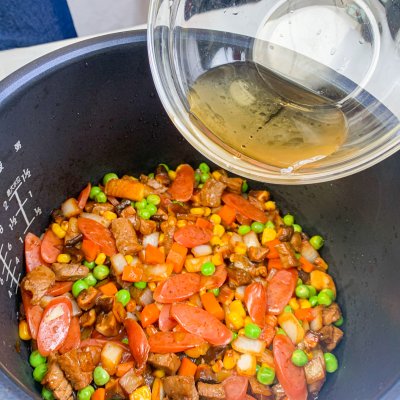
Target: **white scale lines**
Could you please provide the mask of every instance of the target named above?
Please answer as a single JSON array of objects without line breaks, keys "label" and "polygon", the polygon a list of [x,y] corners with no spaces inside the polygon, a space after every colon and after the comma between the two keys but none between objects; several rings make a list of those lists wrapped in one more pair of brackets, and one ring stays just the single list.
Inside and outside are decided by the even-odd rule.
[{"label": "white scale lines", "polygon": [[18,192],[18,190],[22,184],[22,181],[14,190],[10,196],[9,195],[9,199],[10,201],[13,197],[16,199],[19,208],[15,215],[16,216],[20,213],[21,213],[24,219],[26,224],[26,229],[25,227],[24,234],[25,234],[33,222],[35,218],[34,216],[30,221],[28,218],[24,209],[24,206],[28,200],[27,197],[22,203],[20,198]]},{"label": "white scale lines", "polygon": [[[10,287],[11,290],[15,282],[15,293],[17,293],[19,284],[19,281],[21,274],[18,275],[18,279],[15,275],[16,266],[15,265],[13,271],[11,271],[11,269],[12,260],[11,259],[8,263],[7,260],[8,251],[7,250],[3,256],[3,244],[1,244],[0,249],[0,262],[2,262],[3,266],[2,275],[4,275],[4,272],[7,271],[6,282],[8,282],[8,279],[11,278]],[[9,292],[10,297],[12,293],[9,290]]]}]

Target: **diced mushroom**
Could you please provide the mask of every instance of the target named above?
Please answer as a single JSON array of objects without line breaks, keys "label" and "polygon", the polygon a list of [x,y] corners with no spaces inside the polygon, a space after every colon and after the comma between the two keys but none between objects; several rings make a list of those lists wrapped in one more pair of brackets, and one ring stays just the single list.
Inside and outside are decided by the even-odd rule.
[{"label": "diced mushroom", "polygon": [[78,305],[81,309],[86,311],[90,309],[96,304],[96,300],[100,293],[98,290],[93,287],[89,287],[88,289],[85,289],[80,292],[77,298],[77,303]]},{"label": "diced mushroom", "polygon": [[119,329],[119,325],[113,312],[106,313],[108,314],[101,313],[97,318],[95,327],[96,331],[105,336],[108,337],[116,336],[118,333]]},{"label": "diced mushroom", "polygon": [[112,296],[102,295],[96,298],[96,307],[102,312],[108,313],[109,312],[112,310],[114,301],[114,297]]},{"label": "diced mushroom", "polygon": [[342,340],[343,336],[343,331],[342,331],[338,328],[332,325],[328,325],[330,326],[324,326],[319,332],[321,335],[321,343],[324,348],[329,352],[335,349],[338,343]]},{"label": "diced mushroom", "polygon": [[324,308],[322,312],[323,324],[325,325],[329,325],[337,321],[341,318],[341,312],[339,307],[337,303],[333,303],[328,307]]},{"label": "diced mushroom", "polygon": [[296,267],[300,264],[296,256],[294,249],[291,244],[287,242],[283,242],[275,246],[275,249],[278,251],[280,259],[284,268],[289,268]]},{"label": "diced mushroom", "polygon": [[96,313],[94,309],[92,309],[82,315],[79,320],[81,328],[82,327],[88,327],[93,326],[96,320]]},{"label": "diced mushroom", "polygon": [[294,228],[292,226],[288,226],[284,225],[280,227],[277,233],[277,236],[279,240],[283,242],[287,242],[291,241],[292,236],[294,232]]},{"label": "diced mushroom", "polygon": [[227,268],[227,270],[229,281],[229,287],[233,288],[250,284],[252,280],[252,278],[249,272],[243,269],[237,268]]},{"label": "diced mushroom", "polygon": [[253,246],[248,249],[248,256],[251,261],[256,262],[262,262],[266,257],[269,251],[269,249],[261,246],[257,247],[256,247]]}]

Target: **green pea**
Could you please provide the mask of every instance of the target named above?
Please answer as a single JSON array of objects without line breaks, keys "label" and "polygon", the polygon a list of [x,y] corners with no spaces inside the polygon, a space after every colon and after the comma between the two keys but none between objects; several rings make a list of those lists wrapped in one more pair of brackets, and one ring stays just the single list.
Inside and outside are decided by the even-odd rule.
[{"label": "green pea", "polygon": [[148,204],[152,204],[156,205],[156,206],[160,204],[161,200],[159,196],[155,194],[150,194],[149,196],[148,194],[147,200],[146,198]]},{"label": "green pea", "polygon": [[210,177],[211,176],[207,173],[202,173],[200,179],[202,183],[205,183]]},{"label": "green pea", "polygon": [[312,295],[309,299],[309,301],[312,307],[314,307],[318,305],[318,298],[315,294],[313,297]]},{"label": "green pea", "polygon": [[206,262],[201,266],[201,273],[206,276],[210,276],[214,274],[216,268],[214,264],[210,261]]},{"label": "green pea", "polygon": [[206,163],[202,162],[199,166],[199,171],[200,169],[201,173],[206,174],[210,172],[210,168]]},{"label": "green pea", "polygon": [[157,212],[157,208],[156,205],[152,204],[148,204],[145,209],[146,210],[150,213],[150,216],[152,216]]},{"label": "green pea", "polygon": [[146,199],[143,198],[142,200],[138,201],[135,203],[135,207],[137,210],[141,210],[146,208],[147,204],[148,204]]},{"label": "green pea", "polygon": [[80,280],[75,281],[72,287],[72,293],[74,297],[78,297],[78,296],[83,290],[88,289],[89,286],[88,285],[84,280],[80,279]]},{"label": "green pea", "polygon": [[302,279],[298,278],[296,286],[304,285],[303,284],[303,283]]},{"label": "green pea", "polygon": [[232,338],[231,342],[232,342],[238,338],[238,333],[234,332],[232,332]]},{"label": "green pea", "polygon": [[307,286],[305,285],[299,285],[298,287],[297,285],[295,292],[297,297],[301,298],[302,299],[308,299],[310,296],[310,292]]},{"label": "green pea", "polygon": [[95,186],[93,186],[90,191],[90,192],[89,196],[91,200],[95,199],[96,195],[97,195],[102,192],[100,188],[101,187]]},{"label": "green pea", "polygon": [[261,328],[257,325],[253,323],[250,323],[246,324],[244,329],[245,331],[245,336],[246,336],[251,339],[258,339],[261,333]]},{"label": "green pea", "polygon": [[333,291],[331,289],[327,288],[328,289],[324,289],[319,293],[324,293],[328,295],[331,299],[333,302],[335,299],[335,295]]},{"label": "green pea", "polygon": [[151,215],[150,211],[146,209],[140,209],[138,212],[139,217],[140,217],[146,220],[150,219]]},{"label": "green pea", "polygon": [[197,188],[202,189],[204,185],[202,184],[204,183],[202,183],[198,185]]},{"label": "green pea", "polygon": [[77,395],[77,399],[80,400],[90,400],[91,397],[95,390],[94,389],[91,385],[88,386],[78,391]]},{"label": "green pea", "polygon": [[149,173],[148,176],[149,179],[154,179],[155,176],[154,173]]},{"label": "green pea", "polygon": [[256,233],[261,233],[264,229],[264,224],[263,224],[260,222],[259,222],[256,221],[251,224],[251,229]]},{"label": "green pea", "polygon": [[94,381],[97,386],[103,386],[110,380],[110,376],[107,371],[103,368],[99,366],[98,366],[94,369],[93,373],[93,377]]},{"label": "green pea", "polygon": [[330,296],[328,294],[321,292],[317,295],[318,303],[320,305],[330,306],[332,304],[332,300]]},{"label": "green pea", "polygon": [[110,272],[109,268],[105,265],[99,264],[101,265],[98,265],[94,268],[93,273],[94,277],[98,280],[102,280],[106,278],[109,274]]},{"label": "green pea", "polygon": [[324,353],[324,357],[326,366],[326,370],[328,373],[332,373],[336,371],[338,368],[338,361],[335,355],[331,353]]},{"label": "green pea", "polygon": [[256,372],[257,374],[260,369],[261,368],[259,364],[256,364]]},{"label": "green pea", "polygon": [[103,178],[103,184],[106,185],[110,180],[114,179],[118,179],[118,178],[117,174],[113,173],[107,173]]},{"label": "green pea", "polygon": [[197,186],[201,181],[201,174],[200,174],[197,172],[195,172],[195,182]]},{"label": "green pea", "polygon": [[288,305],[284,307],[284,312],[291,313],[293,313],[292,307],[289,305]]},{"label": "green pea", "polygon": [[124,338],[120,341],[125,344],[129,344],[129,342],[128,338]]},{"label": "green pea", "polygon": [[266,225],[265,223],[265,228],[275,229],[275,224],[271,221],[267,221]]},{"label": "green pea", "polygon": [[270,385],[274,382],[275,376],[275,370],[269,367],[262,367],[258,370],[257,375],[257,380],[262,384],[266,385]]},{"label": "green pea", "polygon": [[278,334],[282,335],[287,336],[286,332],[281,328],[278,328],[277,333],[276,331],[277,336]]},{"label": "green pea", "polygon": [[301,254],[296,252],[295,255],[295,257],[299,260],[301,258]]},{"label": "green pea", "polygon": [[209,292],[213,293],[216,298],[219,294],[220,292],[220,289],[218,288],[214,288],[216,289],[210,289]]},{"label": "green pea", "polygon": [[92,269],[96,266],[96,263],[93,261],[90,262],[85,260],[84,263],[85,266],[91,270]]},{"label": "green pea", "polygon": [[95,197],[95,201],[98,203],[106,203],[107,201],[107,197],[105,193],[103,192],[98,193]]},{"label": "green pea", "polygon": [[296,349],[292,354],[291,360],[293,364],[299,367],[301,367],[307,364],[308,362],[308,358],[304,351],[299,349]]},{"label": "green pea", "polygon": [[241,235],[245,235],[251,231],[251,227],[247,225],[241,225],[238,229],[238,234]]},{"label": "green pea", "polygon": [[125,289],[121,289],[115,294],[115,298],[117,302],[119,302],[125,307],[128,303],[130,300],[131,296],[129,291]]},{"label": "green pea", "polygon": [[312,236],[309,241],[310,243],[314,248],[314,249],[319,250],[324,244],[324,240],[321,236],[317,235],[313,236]]},{"label": "green pea", "polygon": [[83,280],[89,287],[97,284],[97,280],[96,279],[92,273],[89,273]]},{"label": "green pea", "polygon": [[146,288],[147,287],[147,283],[143,281],[138,281],[140,282],[134,282],[134,286],[137,288],[142,290]]},{"label": "green pea", "polygon": [[33,373],[33,377],[35,381],[40,382],[42,381],[46,374],[48,369],[47,363],[43,363],[45,364],[41,364],[34,368]]},{"label": "green pea", "polygon": [[294,223],[294,216],[290,214],[286,214],[283,218],[283,222],[288,226],[292,226]]},{"label": "green pea", "polygon": [[241,189],[242,193],[246,193],[249,187],[247,182],[245,179],[242,184],[242,185]]},{"label": "green pea", "polygon": [[334,322],[334,325],[338,327],[342,326],[344,322],[343,316],[341,316],[338,320]]},{"label": "green pea", "polygon": [[314,287],[311,285],[307,285],[308,288],[310,292],[310,297],[312,296],[316,296],[317,292],[315,288],[316,287]]},{"label": "green pea", "polygon": [[54,400],[53,392],[48,389],[47,388],[43,386],[42,388],[41,395],[44,400]]},{"label": "green pea", "polygon": [[46,357],[42,356],[37,349],[30,354],[29,361],[30,365],[34,368],[42,364],[46,363],[47,360]]},{"label": "green pea", "polygon": [[300,232],[298,233],[302,232],[302,228],[301,226],[297,224],[293,224],[292,227],[293,225],[294,232]]}]

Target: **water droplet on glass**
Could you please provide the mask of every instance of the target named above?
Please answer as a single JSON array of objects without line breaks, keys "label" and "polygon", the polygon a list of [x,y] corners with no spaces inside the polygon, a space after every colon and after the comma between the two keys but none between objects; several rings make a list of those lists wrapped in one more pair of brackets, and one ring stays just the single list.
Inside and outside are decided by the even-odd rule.
[{"label": "water droplet on glass", "polygon": [[359,41],[359,44],[364,44],[365,42],[365,41],[362,37]]},{"label": "water droplet on glass", "polygon": [[271,45],[268,47],[272,50],[275,48],[273,47],[275,46]]},{"label": "water droplet on glass", "polygon": [[280,36],[282,38],[285,36],[281,33]]},{"label": "water droplet on glass", "polygon": [[322,29],[319,29],[316,33],[317,37],[318,36],[322,33]]},{"label": "water droplet on glass", "polygon": [[334,55],[336,52],[336,48],[333,47],[330,51],[330,55]]}]

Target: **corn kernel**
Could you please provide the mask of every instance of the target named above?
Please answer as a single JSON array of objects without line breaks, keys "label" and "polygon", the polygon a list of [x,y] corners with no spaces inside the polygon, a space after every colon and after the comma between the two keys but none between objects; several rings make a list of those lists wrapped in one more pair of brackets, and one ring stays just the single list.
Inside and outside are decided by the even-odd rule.
[{"label": "corn kernel", "polygon": [[262,235],[262,244],[265,245],[266,243],[275,239],[277,234],[274,228],[265,228]]},{"label": "corn kernel", "polygon": [[103,215],[107,220],[111,221],[117,218],[117,214],[113,212],[106,210],[108,211],[105,211]]},{"label": "corn kernel", "polygon": [[150,388],[146,385],[144,385],[135,390],[134,392],[129,395],[129,400],[151,400],[151,393]]},{"label": "corn kernel", "polygon": [[212,370],[216,373],[220,372],[221,371],[223,367],[223,364],[222,360],[218,360],[212,367]]},{"label": "corn kernel", "polygon": [[207,291],[207,289],[203,287],[203,288],[200,289],[199,294],[200,296],[204,295]]},{"label": "corn kernel", "polygon": [[208,207],[204,207],[204,216],[206,217],[210,216],[211,212],[211,209]]},{"label": "corn kernel", "polygon": [[243,336],[245,336],[245,329],[243,328],[238,331],[238,335]]},{"label": "corn kernel", "polygon": [[234,368],[236,364],[238,356],[236,352],[233,350],[228,350],[227,352],[226,350],[223,360],[223,364],[224,368],[229,370]]},{"label": "corn kernel", "polygon": [[171,180],[175,180],[176,176],[176,172],[172,170],[169,170],[168,173],[168,175]]},{"label": "corn kernel", "polygon": [[219,180],[222,175],[219,171],[214,171],[213,173],[212,171],[212,175],[214,179]]},{"label": "corn kernel", "polygon": [[267,201],[265,204],[265,209],[268,211],[272,211],[276,209],[276,205],[274,201]]},{"label": "corn kernel", "polygon": [[148,283],[148,286],[151,291],[154,291],[156,288],[156,284],[155,282],[152,282]]},{"label": "corn kernel", "polygon": [[221,239],[217,236],[213,236],[210,241],[211,245],[213,246],[217,246],[222,244],[222,243]]},{"label": "corn kernel", "polygon": [[178,220],[177,222],[177,226],[178,228],[182,228],[186,226],[187,226],[187,221],[185,220]]},{"label": "corn kernel", "polygon": [[125,255],[125,259],[128,264],[131,264],[133,261],[133,257],[130,255]]},{"label": "corn kernel", "polygon": [[214,224],[216,225],[221,223],[221,217],[217,214],[212,214],[210,217],[210,221]]},{"label": "corn kernel", "polygon": [[213,227],[213,234],[221,238],[224,234],[225,233],[225,229],[222,225],[218,224]]},{"label": "corn kernel", "polygon": [[31,340],[31,336],[29,330],[28,325],[26,320],[22,320],[19,324],[19,335],[20,339],[26,341]]},{"label": "corn kernel", "polygon": [[237,312],[229,312],[226,318],[228,323],[232,325],[232,327],[236,330],[243,328],[244,324],[244,318],[240,316]]},{"label": "corn kernel", "polygon": [[165,371],[161,369],[158,369],[153,372],[153,376],[157,378],[163,378],[165,375]]},{"label": "corn kernel", "polygon": [[245,243],[241,242],[237,242],[234,248],[234,252],[237,254],[242,255],[246,255],[247,249],[247,247]]},{"label": "corn kernel", "polygon": [[311,302],[310,304],[309,300],[305,299],[301,299],[299,300],[300,308],[304,309],[309,308],[311,308]]},{"label": "corn kernel", "polygon": [[190,213],[193,215],[199,216],[203,216],[204,214],[204,209],[201,207],[195,207],[190,209]]},{"label": "corn kernel", "polygon": [[61,226],[61,230],[62,228],[66,233],[69,227],[69,225],[68,221],[63,221],[60,226]]},{"label": "corn kernel", "polygon": [[57,256],[57,262],[60,263],[69,263],[71,261],[71,257],[70,255],[66,253],[62,253]]},{"label": "corn kernel", "polygon": [[246,316],[244,322],[245,326],[249,324],[252,324],[253,323],[252,319],[248,316]]},{"label": "corn kernel", "polygon": [[189,357],[194,358],[198,358],[206,354],[210,347],[211,346],[207,343],[204,343],[204,344],[197,346],[191,349],[186,350],[185,353]]},{"label": "corn kernel", "polygon": [[58,238],[63,239],[65,237],[66,233],[66,231],[65,231],[61,228],[59,224],[55,223],[52,224],[52,230],[53,232]]},{"label": "corn kernel", "polygon": [[290,307],[294,310],[300,309],[299,308],[299,304],[296,299],[297,298],[291,298],[289,302]]},{"label": "corn kernel", "polygon": [[163,243],[165,238],[165,236],[162,232],[159,236],[159,244]]},{"label": "corn kernel", "polygon": [[245,318],[246,317],[246,313],[242,303],[240,300],[234,300],[229,306],[229,308],[230,312],[234,312],[238,314],[241,318]]},{"label": "corn kernel", "polygon": [[218,266],[223,264],[223,258],[221,254],[219,253],[217,253],[212,256],[212,260],[211,260],[214,265]]},{"label": "corn kernel", "polygon": [[95,260],[95,264],[98,265],[104,264],[104,263],[106,259],[106,254],[104,253],[99,253],[96,258]]}]

